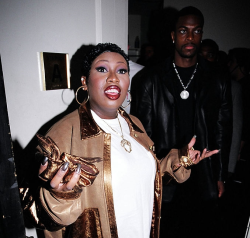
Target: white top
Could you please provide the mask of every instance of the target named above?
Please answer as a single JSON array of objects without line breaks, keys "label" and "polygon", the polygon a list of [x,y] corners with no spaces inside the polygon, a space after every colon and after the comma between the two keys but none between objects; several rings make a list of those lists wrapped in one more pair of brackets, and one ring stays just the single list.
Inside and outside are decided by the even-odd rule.
[{"label": "white top", "polygon": [[[119,238],[146,238],[150,237],[151,222],[153,210],[154,190],[154,183],[156,171],[156,164],[154,159],[150,152],[148,151],[134,139],[130,135],[129,127],[125,119],[118,114],[119,119],[122,127],[124,138],[130,142],[132,149],[131,153],[126,152],[120,143],[122,139],[121,136],[121,130],[119,124],[118,119],[101,119],[95,112],[91,111],[94,119],[99,126],[107,133],[111,134],[111,166],[112,182],[114,206],[118,233]],[[107,125],[110,125],[116,132],[115,132]],[[120,135],[116,134],[117,131]]]}]

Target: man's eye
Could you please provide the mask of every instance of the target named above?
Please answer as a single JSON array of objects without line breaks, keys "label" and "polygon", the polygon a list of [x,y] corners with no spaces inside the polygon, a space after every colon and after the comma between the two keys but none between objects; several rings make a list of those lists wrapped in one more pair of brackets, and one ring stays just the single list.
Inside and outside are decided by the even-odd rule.
[{"label": "man's eye", "polygon": [[200,29],[198,29],[196,30],[195,31],[196,34],[201,34],[202,32],[202,30]]},{"label": "man's eye", "polygon": [[179,32],[182,34],[186,33],[186,30],[180,30]]},{"label": "man's eye", "polygon": [[102,67],[98,67],[95,69],[99,72],[107,72],[106,68]]},{"label": "man's eye", "polygon": [[122,74],[126,74],[128,71],[125,69],[120,69],[119,68],[118,73]]}]

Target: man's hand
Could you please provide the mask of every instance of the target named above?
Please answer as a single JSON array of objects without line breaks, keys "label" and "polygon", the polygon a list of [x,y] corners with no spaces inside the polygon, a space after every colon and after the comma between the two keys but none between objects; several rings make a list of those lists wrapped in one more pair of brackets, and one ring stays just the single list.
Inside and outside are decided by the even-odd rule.
[{"label": "man's hand", "polygon": [[225,191],[225,189],[224,182],[222,181],[218,181],[217,185],[218,183],[218,197],[221,198]]}]

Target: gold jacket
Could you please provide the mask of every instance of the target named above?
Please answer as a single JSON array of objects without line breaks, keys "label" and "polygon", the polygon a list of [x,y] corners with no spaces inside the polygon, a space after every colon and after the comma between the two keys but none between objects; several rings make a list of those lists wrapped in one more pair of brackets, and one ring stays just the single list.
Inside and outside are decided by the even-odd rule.
[{"label": "gold jacket", "polygon": [[[82,105],[79,109],[71,113],[58,122],[51,128],[47,134],[56,144],[62,152],[86,158],[100,158],[100,161],[94,163],[100,172],[91,186],[83,188],[81,193],[72,192],[66,193],[57,193],[48,188],[41,187],[37,195],[33,195],[33,203],[28,206],[24,206],[24,214],[32,217],[36,227],[44,229],[45,238],[63,238],[67,237],[78,238],[103,238],[114,238],[118,237],[114,207],[112,190],[110,153],[111,135],[104,132],[95,122],[88,107]],[[152,217],[151,236],[153,238],[159,237],[160,216],[162,183],[162,176],[167,173],[178,182],[184,182],[190,175],[190,170],[181,167],[174,173],[175,165],[179,163],[180,151],[176,149],[172,149],[166,157],[160,160],[155,157],[153,150],[153,143],[146,133],[141,123],[136,117],[129,115],[123,110],[119,108],[119,112],[128,123],[130,130],[130,135],[154,156],[157,170],[155,180],[154,205]],[[23,202],[31,199],[24,198],[29,194],[22,190]]]}]

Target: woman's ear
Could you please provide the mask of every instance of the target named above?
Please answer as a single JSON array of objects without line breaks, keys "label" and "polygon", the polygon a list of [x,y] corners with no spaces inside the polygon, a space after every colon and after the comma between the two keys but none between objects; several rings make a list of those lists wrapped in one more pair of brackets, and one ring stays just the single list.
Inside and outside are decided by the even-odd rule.
[{"label": "woman's ear", "polygon": [[84,90],[87,90],[86,77],[87,76],[82,76],[81,79],[82,85]]}]

